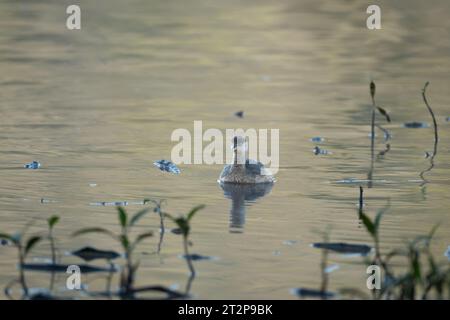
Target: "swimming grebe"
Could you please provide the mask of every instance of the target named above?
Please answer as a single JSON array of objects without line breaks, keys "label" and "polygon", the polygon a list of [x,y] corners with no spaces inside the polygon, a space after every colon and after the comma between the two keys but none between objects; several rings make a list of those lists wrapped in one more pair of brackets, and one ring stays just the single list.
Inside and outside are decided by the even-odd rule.
[{"label": "swimming grebe", "polygon": [[219,178],[220,183],[250,184],[265,183],[272,183],[276,181],[272,173],[261,163],[247,158],[247,147],[245,138],[238,136],[233,137],[233,164],[226,165],[222,171]]}]

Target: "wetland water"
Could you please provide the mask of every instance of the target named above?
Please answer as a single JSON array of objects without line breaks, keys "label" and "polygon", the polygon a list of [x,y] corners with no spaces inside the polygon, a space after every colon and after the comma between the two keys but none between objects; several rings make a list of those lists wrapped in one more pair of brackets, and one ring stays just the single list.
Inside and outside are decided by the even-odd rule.
[{"label": "wetland water", "polygon": [[[381,243],[383,251],[402,246],[409,239],[428,232],[436,223],[441,223],[431,250],[445,262],[444,252],[450,243],[449,195],[450,185],[450,123],[445,120],[450,114],[450,4],[446,1],[378,1],[382,11],[382,30],[370,31],[365,28],[366,4],[359,1],[212,1],[128,1],[82,1],[82,30],[70,31],[65,28],[65,9],[71,1],[1,1],[0,15],[0,231],[13,233],[35,218],[34,231],[45,231],[45,219],[57,213],[62,219],[54,231],[61,253],[89,245],[104,249],[119,249],[109,238],[98,234],[70,239],[69,234],[80,228],[94,226],[117,228],[117,214],[114,206],[93,206],[95,202],[130,201],[127,210],[132,213],[143,207],[135,203],[149,197],[167,199],[166,212],[183,213],[199,203],[207,205],[193,220],[191,252],[218,258],[195,262],[197,273],[191,292],[198,298],[292,299],[291,287],[319,287],[321,251],[309,245],[322,240],[322,231],[331,226],[330,241],[372,245],[371,239],[358,220],[357,210],[359,185],[365,186],[365,212],[372,216],[390,200],[391,207],[382,220]],[[151,164],[158,159],[170,159],[172,131],[180,127],[192,130],[194,120],[202,120],[204,128],[280,128],[280,170],[272,190],[257,190],[257,196],[245,198],[245,192],[225,191],[217,183],[221,165],[180,165],[181,175],[164,174]],[[160,255],[142,254],[137,283],[184,287],[187,277],[180,236],[167,232]],[[390,151],[374,161],[373,187],[350,179],[366,179],[370,164],[370,106],[369,83],[372,78],[377,84],[377,103],[389,111],[393,123],[384,126],[391,132]],[[353,286],[365,290],[366,271],[361,259],[329,253],[329,263],[341,266],[330,275],[330,289]],[[425,81],[431,81],[427,94],[438,120],[440,140],[434,168],[425,176],[430,182],[421,188],[419,173],[429,165],[424,153],[433,148],[433,128],[405,128],[402,123],[417,121],[432,122],[420,94]],[[0,285],[4,286],[16,276],[16,250],[4,245],[0,249]],[[26,273],[30,286],[47,286],[50,277],[45,273]],[[159,218],[155,215],[144,217],[139,230],[159,230]],[[44,243],[31,252],[30,261],[48,257],[48,248]],[[139,253],[153,253],[158,243],[157,235],[139,248]],[[98,288],[105,283],[96,274],[81,279]],[[43,166],[37,170],[25,170],[23,164],[38,160]],[[383,150],[382,132],[378,132],[376,152]],[[332,153],[314,155],[313,149],[316,145]],[[325,138],[325,142],[310,142],[315,135]],[[239,110],[246,112],[241,120],[233,115]],[[58,286],[64,286],[65,275],[58,277]],[[64,261],[77,263],[78,259],[63,257]]]}]

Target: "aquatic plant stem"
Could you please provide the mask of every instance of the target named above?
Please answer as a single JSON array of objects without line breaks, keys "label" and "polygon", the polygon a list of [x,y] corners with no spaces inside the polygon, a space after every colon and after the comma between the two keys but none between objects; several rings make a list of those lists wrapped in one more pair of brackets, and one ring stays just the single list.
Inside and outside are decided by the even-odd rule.
[{"label": "aquatic plant stem", "polygon": [[190,291],[192,283],[194,279],[196,274],[189,251],[189,243],[188,238],[187,236],[183,236],[183,243],[185,258],[187,262],[188,267],[190,271],[190,275],[187,282],[185,291],[185,295],[188,295]]},{"label": "aquatic plant stem", "polygon": [[195,275],[195,270],[193,266],[191,256],[190,256],[188,247],[189,247],[188,239],[189,238],[185,237],[183,239],[183,244],[185,255],[185,256],[190,273]]},{"label": "aquatic plant stem", "polygon": [[434,166],[434,159],[437,153],[438,139],[439,141],[438,131],[438,127],[436,119],[433,111],[427,100],[426,95],[426,90],[430,82],[426,82],[422,91],[422,97],[425,104],[432,118],[434,130],[434,139],[433,152],[430,158],[430,165],[427,169],[423,170],[420,174],[420,176],[423,181],[424,182],[420,185],[422,186],[428,182],[424,177],[424,174],[432,170]]},{"label": "aquatic plant stem", "polygon": [[158,207],[158,212],[160,219],[160,236],[157,249],[157,253],[160,254],[164,238],[165,232],[164,217],[164,213]]},{"label": "aquatic plant stem", "polygon": [[[52,230],[50,227],[48,238],[49,238],[51,251],[52,263],[54,266],[56,263],[56,252],[53,234]],[[55,277],[55,272],[53,272],[51,273],[50,284],[50,291],[52,291],[54,287]]]},{"label": "aquatic plant stem", "polygon": [[371,80],[370,87],[370,91],[372,103],[371,124],[371,147],[370,145],[371,153],[371,159],[370,168],[368,174],[368,188],[372,187],[373,172],[374,164],[374,159],[375,137],[375,119],[376,109],[375,96],[376,88],[375,83]]},{"label": "aquatic plant stem", "polygon": [[363,197],[363,187],[361,186],[359,186],[359,210],[358,210],[360,217],[363,211],[364,202]]},{"label": "aquatic plant stem", "polygon": [[28,296],[29,291],[26,283],[24,271],[23,266],[25,262],[24,259],[24,255],[22,249],[22,245],[20,244],[17,245],[18,249],[19,267],[19,280],[23,289],[25,297],[26,296]]},{"label": "aquatic plant stem", "polygon": [[429,82],[426,82],[422,91],[422,96],[425,104],[431,116],[433,121],[434,131],[434,139],[435,137],[434,150],[433,154],[434,156],[437,152],[438,134],[438,127],[436,119],[434,113],[427,100],[426,95],[426,90],[429,84]]}]

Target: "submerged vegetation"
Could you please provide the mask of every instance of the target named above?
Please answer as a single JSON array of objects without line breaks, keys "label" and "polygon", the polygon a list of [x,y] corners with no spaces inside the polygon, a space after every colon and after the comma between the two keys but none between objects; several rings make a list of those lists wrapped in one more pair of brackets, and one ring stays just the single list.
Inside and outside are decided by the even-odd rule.
[{"label": "submerged vegetation", "polygon": [[[129,202],[95,203],[94,205],[114,205],[117,209],[117,230],[111,230],[101,227],[84,228],[74,232],[72,236],[77,237],[89,234],[105,235],[119,245],[121,253],[108,248],[101,249],[89,246],[72,250],[70,254],[88,263],[95,260],[105,261],[106,265],[76,264],[81,273],[106,273],[106,285],[104,291],[94,291],[84,286],[78,289],[86,296],[92,298],[149,299],[148,294],[164,294],[157,299],[186,299],[191,297],[191,287],[197,273],[193,261],[209,258],[190,252],[193,217],[205,206],[200,205],[193,208],[185,215],[175,216],[163,211],[164,200],[146,199],[138,203],[146,207],[131,216],[124,208]],[[294,288],[291,293],[302,298],[332,299],[338,297],[350,297],[368,299],[450,299],[450,266],[447,262],[440,264],[430,249],[437,225],[428,234],[419,236],[408,242],[404,248],[396,248],[384,253],[382,249],[381,225],[383,217],[390,209],[390,201],[371,218],[365,211],[364,187],[359,185],[358,214],[359,226],[363,226],[373,242],[371,245],[358,243],[330,242],[330,234],[326,231],[322,242],[313,243],[311,247],[321,250],[322,256],[320,265],[321,281],[318,288]],[[55,273],[66,273],[72,265],[61,263],[54,231],[60,220],[59,216],[52,216],[47,219],[47,231],[27,236],[29,224],[22,231],[12,234],[0,233],[2,245],[9,244],[17,249],[18,269],[18,276],[4,287],[5,295],[11,299],[56,299],[67,298],[64,294],[60,297],[54,287]],[[162,249],[166,230],[165,221],[170,220],[177,227],[171,232],[181,236],[182,257],[186,262],[189,273],[185,290],[180,291],[160,285],[136,286],[136,280],[141,262],[136,250],[144,241],[154,236],[153,231],[147,230],[136,233],[136,227],[149,212],[156,213],[159,220],[159,239],[154,254],[159,255]],[[365,267],[378,267],[381,273],[380,284],[366,282],[376,286],[368,293],[356,288],[341,288],[335,291],[329,291],[330,273],[339,267],[335,265],[328,265],[329,253],[360,256]],[[367,188],[373,188],[373,180],[375,156],[375,129],[383,131],[385,147],[377,155],[376,160],[382,159],[391,149],[390,143],[391,133],[375,120],[378,112],[389,124],[392,118],[387,111],[375,103],[376,85],[372,80],[369,88],[371,98],[370,123],[370,165],[367,174]],[[430,165],[419,174],[424,186],[429,181],[423,176],[433,169],[439,140],[437,120],[425,94],[429,84],[427,81],[422,91],[422,98],[433,120],[434,136],[433,151],[426,152]],[[42,241],[48,241],[50,248],[50,257],[47,263],[28,263],[27,259],[31,251]],[[49,289],[39,288],[30,288],[26,280],[26,272],[45,272],[51,275]],[[170,162],[163,160],[154,162],[161,170],[179,174],[179,169]],[[317,155],[332,154],[326,150],[316,146],[313,151]],[[403,126],[410,128],[423,128],[423,123],[413,122]],[[313,137],[310,142],[324,142],[323,137]],[[118,285],[113,288],[112,283],[117,272]],[[17,284],[20,289],[15,295],[13,289]],[[237,194],[242,197],[243,190],[236,190]]]},{"label": "submerged vegetation", "polygon": [[[373,291],[373,298],[378,299],[444,299],[442,298],[450,299],[450,265],[447,263],[441,265],[437,263],[430,249],[432,239],[437,229],[437,225],[426,235],[419,236],[408,242],[405,248],[395,249],[383,254],[380,249],[380,230],[382,217],[389,208],[389,204],[384,208],[379,210],[374,219],[370,219],[365,213],[361,213],[361,219],[367,231],[373,239],[375,251],[373,260],[366,259],[367,266],[375,265],[380,267],[383,280],[379,289]],[[403,258],[406,262],[407,267],[405,271],[396,273],[392,260],[395,258]]]},{"label": "submerged vegetation", "polygon": [[[120,232],[116,232],[100,227],[94,227],[81,229],[73,233],[73,237],[92,233],[105,235],[117,242],[122,247],[122,255],[112,250],[102,250],[91,247],[86,247],[73,251],[71,254],[87,261],[103,259],[108,261],[109,266],[103,268],[92,265],[76,265],[81,273],[100,272],[108,273],[106,290],[99,292],[90,291],[83,287],[79,289],[91,297],[117,297],[123,299],[143,299],[136,294],[154,292],[165,293],[166,299],[181,298],[188,298],[190,286],[195,276],[195,271],[188,248],[191,244],[189,237],[191,226],[191,220],[198,211],[204,208],[203,204],[194,208],[185,216],[176,217],[162,212],[161,207],[162,201],[147,199],[143,202],[155,204],[153,211],[159,214],[162,235],[164,231],[164,225],[163,221],[165,216],[173,220],[180,229],[183,237],[183,250],[190,273],[187,287],[185,292],[180,292],[158,285],[135,287],[135,279],[140,263],[139,259],[135,258],[135,250],[141,242],[153,236],[153,232],[147,231],[134,235],[133,229],[146,214],[151,210],[147,207],[130,216],[123,207],[117,206],[118,219]],[[47,220],[48,226],[48,236],[36,235],[25,238],[25,231],[19,232],[12,235],[0,232],[0,238],[8,241],[17,248],[19,264],[18,263],[19,276],[8,284],[4,290],[6,296],[12,299],[12,286],[19,283],[21,291],[21,299],[61,299],[53,293],[54,272],[68,272],[70,265],[58,264],[56,253],[57,249],[53,235],[53,229],[59,220],[59,216],[52,216]],[[49,239],[51,251],[51,259],[49,263],[27,264],[26,259],[31,250],[44,238]],[[42,288],[34,288],[33,294],[26,283],[25,270],[47,272],[53,276],[49,290]],[[120,270],[118,291],[111,291],[112,274]],[[112,260],[123,256],[125,261],[121,266],[112,265]],[[160,252],[163,238],[161,236],[157,252]]]}]

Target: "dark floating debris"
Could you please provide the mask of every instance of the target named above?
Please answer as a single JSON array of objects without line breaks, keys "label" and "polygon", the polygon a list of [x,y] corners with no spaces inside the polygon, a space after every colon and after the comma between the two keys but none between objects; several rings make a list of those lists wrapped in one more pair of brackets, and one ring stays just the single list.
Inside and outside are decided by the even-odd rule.
[{"label": "dark floating debris", "polygon": [[364,256],[365,256],[371,251],[371,247],[367,245],[354,244],[342,243],[313,243],[312,245],[314,248],[325,249],[336,252],[344,254],[358,254]]},{"label": "dark floating debris", "polygon": [[71,252],[71,256],[72,255],[76,256],[88,262],[93,260],[100,259],[112,260],[117,258],[121,256],[117,252],[113,251],[100,250],[92,247],[85,247],[78,250]]},{"label": "dark floating debris", "polygon": [[318,298],[327,299],[332,298],[336,296],[336,293],[328,291],[324,291],[315,289],[303,288],[296,288],[291,290],[291,293],[302,298]]},{"label": "dark floating debris", "polygon": [[104,202],[106,201],[94,202],[90,203],[91,206],[119,206],[138,205],[143,205],[147,204],[147,201],[143,200],[145,201],[120,201]]},{"label": "dark floating debris", "polygon": [[403,127],[404,126],[406,128],[428,128],[429,126],[430,125],[424,122],[407,122],[409,123],[404,123]]},{"label": "dark floating debris", "polygon": [[191,254],[187,256],[185,255],[181,255],[181,258],[186,259],[187,259],[188,256],[192,261],[209,260],[214,260],[214,257],[201,255],[197,254]]},{"label": "dark floating debris", "polygon": [[42,166],[41,165],[38,161],[31,161],[33,162],[24,165],[24,168],[29,169],[38,169]]},{"label": "dark floating debris", "polygon": [[157,167],[162,171],[164,171],[176,174],[180,174],[181,171],[180,170],[175,164],[170,161],[166,160],[157,160],[159,161],[155,161],[153,164]]},{"label": "dark floating debris", "polygon": [[237,113],[236,111],[234,115],[240,118],[243,118],[244,114],[244,111],[238,111]]},{"label": "dark floating debris", "polygon": [[30,300],[61,300],[61,298],[60,297],[56,297],[48,293],[41,292],[39,293],[34,294],[29,297]]},{"label": "dark floating debris", "polygon": [[44,198],[41,198],[40,201],[41,204],[55,203],[57,201],[53,200]]},{"label": "dark floating debris", "polygon": [[327,151],[327,150],[319,148],[320,147],[316,146],[313,149],[313,153],[316,155],[324,155],[331,154],[331,152]]},{"label": "dark floating debris", "polygon": [[326,140],[322,137],[318,136],[314,137],[313,137],[309,140],[312,142],[323,142]]},{"label": "dark floating debris", "polygon": [[[48,264],[44,263],[28,264],[25,263],[20,266],[25,270],[31,271],[46,272],[61,272],[66,273],[70,265],[60,264]],[[76,265],[80,268],[80,272],[84,273],[107,272],[115,272],[118,270],[115,268],[104,268],[95,266],[87,265]]]},{"label": "dark floating debris", "polygon": [[[132,203],[126,201],[122,201],[106,202],[102,201],[104,202],[98,202],[90,203],[91,206],[127,206]],[[131,204],[143,204],[143,202],[134,202]]]},{"label": "dark floating debris", "polygon": [[182,234],[182,230],[179,228],[174,228],[170,230],[173,234],[177,234],[178,235]]}]

